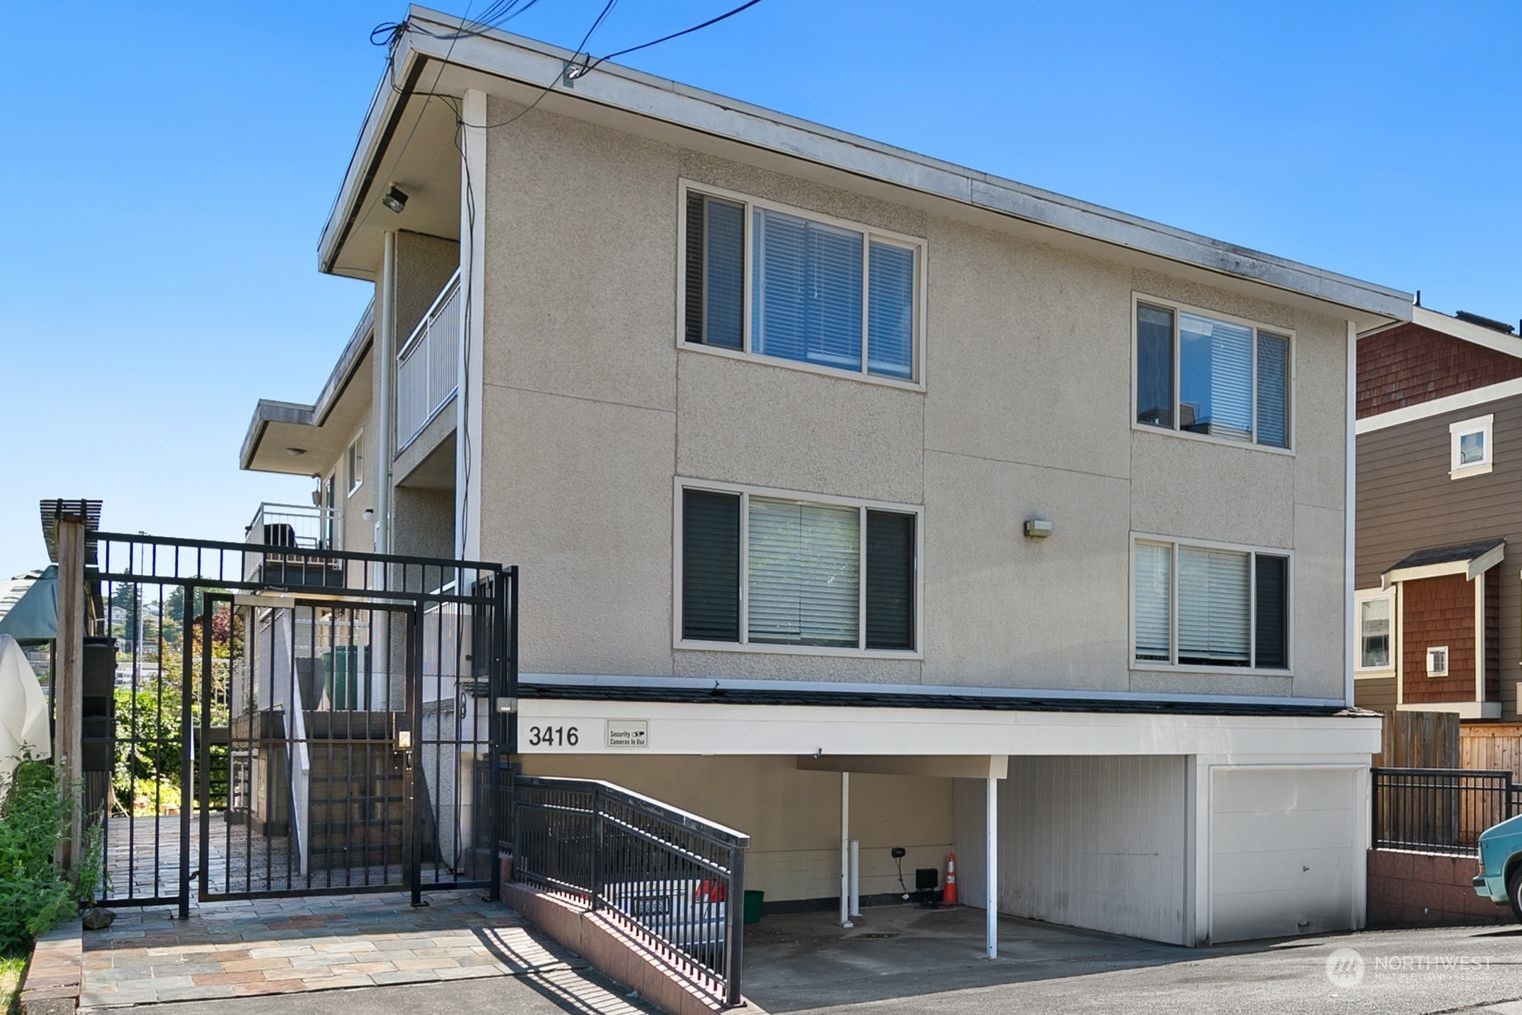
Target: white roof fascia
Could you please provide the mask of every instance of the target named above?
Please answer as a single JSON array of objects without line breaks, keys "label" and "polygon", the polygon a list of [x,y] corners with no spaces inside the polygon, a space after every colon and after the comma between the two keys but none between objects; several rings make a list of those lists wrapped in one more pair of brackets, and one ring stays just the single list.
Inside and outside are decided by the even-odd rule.
[{"label": "white roof fascia", "polygon": [[1522,378],[1517,378],[1368,416],[1358,419],[1355,428],[1358,435],[1385,429],[1403,424],[1480,406],[1490,402],[1522,395]]},{"label": "white roof fascia", "polygon": [[1470,343],[1518,358],[1522,358],[1522,338],[1502,333],[1494,329],[1478,325],[1421,307],[1413,307],[1412,323]]},{"label": "white roof fascia", "polygon": [[[1412,294],[1308,266],[934,159],[610,63],[570,84],[556,83],[552,91],[933,196],[1211,271],[1252,281],[1366,313],[1403,321],[1412,313]],[[406,82],[416,59],[433,58],[539,88],[559,80],[572,52],[494,30],[447,40],[404,31],[395,49],[395,79]],[[322,234],[319,250],[322,270],[331,268],[354,213],[354,203],[368,182],[378,143],[399,99],[387,77],[378,88],[337,201]],[[444,34],[459,30],[462,20],[414,5],[408,19]]]},{"label": "white roof fascia", "polygon": [[322,426],[350,381],[361,360],[370,347],[374,324],[374,299],[366,307],[334,366],[317,400],[310,404],[264,399],[259,399],[245,435],[240,454],[240,470],[250,470],[254,456],[268,424],[273,422],[307,426]]}]

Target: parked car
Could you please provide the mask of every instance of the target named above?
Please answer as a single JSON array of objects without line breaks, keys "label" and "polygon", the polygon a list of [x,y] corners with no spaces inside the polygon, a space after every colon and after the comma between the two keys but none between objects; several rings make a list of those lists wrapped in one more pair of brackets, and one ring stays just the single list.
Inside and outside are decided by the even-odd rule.
[{"label": "parked car", "polygon": [[1522,922],[1522,814],[1487,829],[1479,838],[1479,860],[1481,872],[1471,880],[1477,895],[1490,899],[1498,905],[1509,903],[1515,917]]}]

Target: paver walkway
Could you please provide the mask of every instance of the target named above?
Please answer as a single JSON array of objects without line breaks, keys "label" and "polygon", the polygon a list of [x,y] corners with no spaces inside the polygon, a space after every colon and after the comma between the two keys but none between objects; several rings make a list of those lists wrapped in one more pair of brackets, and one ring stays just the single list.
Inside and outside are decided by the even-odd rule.
[{"label": "paver walkway", "polygon": [[528,974],[543,975],[583,964],[525,924],[517,914],[501,904],[484,901],[479,891],[429,893],[427,907],[412,909],[405,894],[351,895],[207,903],[194,908],[188,921],[175,920],[173,908],[122,909],[110,930],[85,934],[82,1008],[279,994],[326,989]]}]

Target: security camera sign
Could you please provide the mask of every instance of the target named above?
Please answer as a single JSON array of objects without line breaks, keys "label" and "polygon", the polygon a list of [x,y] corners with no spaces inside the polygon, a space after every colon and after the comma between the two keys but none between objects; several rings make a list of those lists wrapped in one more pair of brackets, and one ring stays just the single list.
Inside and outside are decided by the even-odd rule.
[{"label": "security camera sign", "polygon": [[647,749],[649,745],[648,720],[609,719],[606,723],[606,745],[608,749]]}]

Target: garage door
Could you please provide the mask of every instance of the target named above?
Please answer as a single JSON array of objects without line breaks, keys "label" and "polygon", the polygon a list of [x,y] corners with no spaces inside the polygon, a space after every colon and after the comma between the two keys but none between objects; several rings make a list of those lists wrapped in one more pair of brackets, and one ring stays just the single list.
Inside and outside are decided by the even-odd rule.
[{"label": "garage door", "polygon": [[1362,837],[1363,808],[1356,794],[1356,772],[1348,769],[1238,768],[1212,768],[1210,830],[1211,940],[1217,942],[1350,929],[1354,919]]}]

